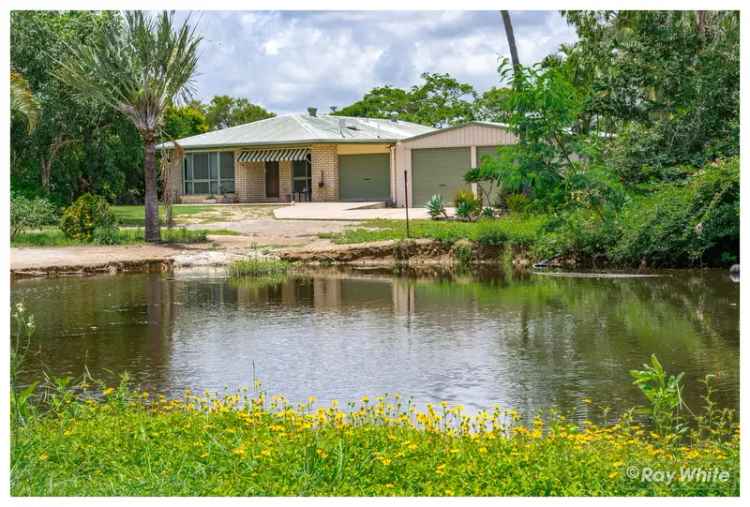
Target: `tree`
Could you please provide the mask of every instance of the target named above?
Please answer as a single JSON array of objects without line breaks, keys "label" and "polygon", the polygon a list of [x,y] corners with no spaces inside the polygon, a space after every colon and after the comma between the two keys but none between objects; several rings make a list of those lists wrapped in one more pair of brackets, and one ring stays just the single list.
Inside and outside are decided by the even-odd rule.
[{"label": "tree", "polygon": [[204,106],[206,116],[210,130],[227,128],[268,118],[275,116],[275,114],[268,111],[262,107],[251,103],[245,98],[235,98],[224,95],[213,97],[209,104]]},{"label": "tree", "polygon": [[165,11],[154,19],[139,11],[125,12],[125,26],[123,30],[105,29],[102,38],[89,45],[70,45],[70,55],[62,62],[56,76],[78,92],[79,96],[92,98],[126,116],[135,126],[144,143],[145,223],[145,240],[160,241],[155,150],[157,139],[167,107],[176,101],[189,99],[191,92],[191,81],[197,65],[197,48],[201,38],[196,35],[188,20],[175,28],[173,13]]},{"label": "tree", "polygon": [[163,136],[164,140],[173,140],[200,134],[204,133],[210,130],[207,118],[202,109],[199,102],[197,108],[195,103],[190,103],[182,106],[169,106],[166,110],[164,116]]},{"label": "tree", "polygon": [[517,48],[510,16],[509,11],[505,10],[500,10],[508,43],[513,67],[515,70],[520,64]]},{"label": "tree", "polygon": [[492,87],[477,98],[474,104],[474,115],[477,120],[489,121],[503,123],[507,122],[510,113],[509,106],[510,97],[512,92],[511,88],[507,87]]},{"label": "tree", "polygon": [[576,43],[563,48],[562,63],[573,82],[588,94],[584,101],[584,115],[591,119],[591,127],[608,134],[615,134],[610,157],[623,181],[637,183],[654,179],[673,178],[672,168],[681,164],[702,165],[719,157],[732,156],[739,153],[739,13],[734,11],[563,11],[564,18],[576,28],[579,38]]},{"label": "tree", "polygon": [[10,100],[12,112],[18,114],[24,118],[29,132],[35,128],[38,122],[40,106],[37,100],[34,96],[26,80],[23,75],[11,69],[10,80],[11,97]]},{"label": "tree", "polygon": [[461,83],[447,74],[423,73],[421,76],[425,83],[413,86],[408,90],[387,86],[372,89],[361,100],[333,112],[333,115],[377,118],[398,119],[438,127],[463,123],[474,119],[474,102],[477,93],[470,84]]}]

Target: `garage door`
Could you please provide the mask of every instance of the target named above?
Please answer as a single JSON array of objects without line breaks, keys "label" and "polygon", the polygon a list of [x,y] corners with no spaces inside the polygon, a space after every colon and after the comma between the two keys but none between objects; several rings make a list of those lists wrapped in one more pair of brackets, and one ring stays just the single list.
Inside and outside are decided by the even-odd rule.
[{"label": "garage door", "polygon": [[[477,146],[477,163],[480,164],[483,157],[488,156],[494,158],[498,157],[497,148],[499,147],[493,146]],[[486,201],[491,205],[497,204],[500,196],[497,188],[495,185],[492,195],[490,195]]]},{"label": "garage door", "polygon": [[355,201],[384,201],[390,199],[390,158],[388,154],[369,154],[365,155],[339,155],[339,178],[340,182],[339,195],[340,200]]},{"label": "garage door", "polygon": [[466,148],[452,148],[418,149],[412,150],[412,169],[413,201],[408,204],[414,207],[423,207],[428,200],[435,194],[441,194],[447,202],[452,202],[457,192],[462,189],[470,190],[470,186],[464,181],[464,176],[470,168],[470,149]]}]

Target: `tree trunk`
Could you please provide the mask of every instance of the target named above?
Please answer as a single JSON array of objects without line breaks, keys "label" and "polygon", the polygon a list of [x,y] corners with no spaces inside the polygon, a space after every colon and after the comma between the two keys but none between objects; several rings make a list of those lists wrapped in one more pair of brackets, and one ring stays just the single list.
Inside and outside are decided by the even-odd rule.
[{"label": "tree trunk", "polygon": [[149,242],[157,242],[161,240],[160,235],[159,213],[158,204],[157,181],[155,154],[155,143],[156,137],[154,131],[148,131],[143,133],[143,137],[145,150],[144,159],[145,196],[145,240]]},{"label": "tree trunk", "polygon": [[509,11],[505,10],[500,10],[501,14],[511,55],[511,59],[514,70],[514,74],[520,63],[517,48],[510,16]]}]

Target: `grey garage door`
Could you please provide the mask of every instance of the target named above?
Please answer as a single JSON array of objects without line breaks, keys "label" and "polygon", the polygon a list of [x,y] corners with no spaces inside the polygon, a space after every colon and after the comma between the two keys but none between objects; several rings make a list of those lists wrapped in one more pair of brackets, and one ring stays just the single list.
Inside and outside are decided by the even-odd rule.
[{"label": "grey garage door", "polygon": [[[488,156],[491,157],[496,158],[498,155],[496,146],[477,146],[477,165],[481,164],[482,157]],[[491,206],[497,204],[499,197],[498,189],[495,186],[493,193],[489,196],[487,200]]]},{"label": "grey garage door", "polygon": [[418,149],[412,150],[412,168],[413,202],[408,203],[410,207],[422,207],[434,194],[441,194],[447,202],[452,202],[458,190],[471,188],[464,180],[464,175],[470,168],[470,149],[466,148],[450,148]]},{"label": "grey garage door", "polygon": [[384,201],[390,199],[390,158],[388,154],[368,154],[364,155],[339,155],[339,177],[340,181],[339,196],[341,200],[356,201]]}]

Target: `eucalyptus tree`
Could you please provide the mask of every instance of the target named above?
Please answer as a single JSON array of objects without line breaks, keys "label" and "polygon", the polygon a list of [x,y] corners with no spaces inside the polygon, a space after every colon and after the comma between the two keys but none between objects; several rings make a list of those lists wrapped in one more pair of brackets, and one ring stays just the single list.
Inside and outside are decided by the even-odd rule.
[{"label": "eucalyptus tree", "polygon": [[94,100],[121,113],[134,124],[144,142],[145,222],[145,240],[154,242],[160,240],[157,186],[156,145],[167,108],[174,103],[190,100],[193,89],[193,78],[198,62],[197,50],[201,39],[187,19],[177,26],[173,12],[164,11],[154,18],[139,11],[129,11],[124,14],[124,27],[109,26],[93,44],[73,44],[69,46],[70,54],[61,63],[54,75],[75,90],[82,99]]}]

